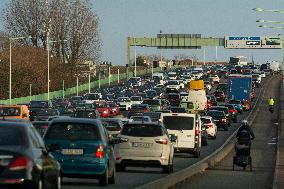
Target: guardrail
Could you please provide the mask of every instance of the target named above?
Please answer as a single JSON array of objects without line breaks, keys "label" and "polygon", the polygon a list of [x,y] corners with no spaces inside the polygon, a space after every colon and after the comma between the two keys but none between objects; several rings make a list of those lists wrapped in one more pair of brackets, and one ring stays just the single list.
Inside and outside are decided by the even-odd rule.
[{"label": "guardrail", "polygon": [[[12,104],[27,103],[32,100],[47,100],[48,98],[48,94],[46,93],[42,93],[44,94],[41,94],[29,96],[17,98],[12,99]],[[49,93],[51,99],[62,97],[63,97],[63,93],[66,96],[69,96],[77,93],[77,86],[69,88],[67,88],[63,91],[63,90],[54,91]],[[82,92],[83,91],[87,91],[89,88],[89,83],[85,83],[78,86],[78,93]],[[151,73],[151,69],[147,69],[143,70],[137,71],[137,76],[139,76]],[[99,86],[99,80],[97,80],[90,83],[91,89],[98,88]],[[100,80],[100,85],[102,86],[108,84],[109,80],[110,79],[106,78]],[[112,75],[110,81],[112,83],[116,81],[118,81],[118,75],[116,74],[117,75]],[[127,74],[123,73],[119,75],[119,79],[122,80],[126,79],[126,75]],[[0,100],[0,104],[8,104],[10,103],[9,99],[5,100]],[[158,68],[154,68],[154,72],[160,71],[160,70],[159,66]],[[133,76],[135,72],[129,72],[129,76]]]},{"label": "guardrail", "polygon": [[[213,167],[219,162],[223,159],[234,149],[235,139],[236,134],[238,129],[224,142],[224,144],[218,148],[215,152],[209,155],[198,162],[186,168],[172,174],[166,176],[157,180],[145,184],[136,188],[137,189],[151,189],[170,188],[201,172],[202,172],[211,167]],[[251,126],[259,110],[258,104],[261,103],[261,99],[263,95],[264,86],[261,90],[259,95],[252,110],[249,114],[246,119],[247,119]],[[272,76],[268,81],[266,81],[265,85],[267,88],[267,86],[273,78]]]}]

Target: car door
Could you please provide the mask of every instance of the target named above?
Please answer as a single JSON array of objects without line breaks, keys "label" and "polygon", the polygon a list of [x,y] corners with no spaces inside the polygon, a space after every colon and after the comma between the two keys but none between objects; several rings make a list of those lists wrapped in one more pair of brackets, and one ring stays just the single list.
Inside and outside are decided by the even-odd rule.
[{"label": "car door", "polygon": [[111,143],[110,140],[111,142],[112,138],[111,135],[110,135],[105,127],[102,127],[102,130],[103,136],[102,140],[104,140],[106,145],[107,150],[107,154],[109,161],[109,165],[111,165],[107,168],[109,169],[109,173],[112,173],[112,169],[113,170],[115,166],[115,162],[114,147]]}]

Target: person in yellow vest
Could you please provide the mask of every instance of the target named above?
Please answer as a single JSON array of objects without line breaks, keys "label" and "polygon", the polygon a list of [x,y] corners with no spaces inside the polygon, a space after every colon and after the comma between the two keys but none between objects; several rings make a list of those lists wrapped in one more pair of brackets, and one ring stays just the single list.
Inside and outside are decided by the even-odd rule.
[{"label": "person in yellow vest", "polygon": [[268,100],[269,110],[272,114],[273,113],[275,101],[274,100],[271,96]]}]

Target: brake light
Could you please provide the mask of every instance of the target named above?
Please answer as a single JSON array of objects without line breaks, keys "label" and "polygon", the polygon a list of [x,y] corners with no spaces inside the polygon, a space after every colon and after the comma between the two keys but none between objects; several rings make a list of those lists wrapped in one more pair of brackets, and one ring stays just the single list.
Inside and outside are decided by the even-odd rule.
[{"label": "brake light", "polygon": [[195,135],[199,135],[200,131],[199,130],[195,130]]},{"label": "brake light", "polygon": [[213,128],[213,125],[211,124],[206,125],[207,128]]},{"label": "brake light", "polygon": [[144,109],[144,112],[149,112],[149,110],[148,109]]},{"label": "brake light", "polygon": [[221,122],[227,122],[227,120],[225,119],[221,119]]},{"label": "brake light", "polygon": [[28,168],[31,164],[31,160],[24,156],[19,156],[21,157],[18,157],[10,164],[9,169],[12,171],[20,170]]},{"label": "brake light", "polygon": [[237,112],[235,111],[237,110],[233,109],[231,110],[230,111],[230,112],[235,113]]},{"label": "brake light", "polygon": [[168,140],[164,138],[165,139],[156,139],[155,142],[159,144],[162,144],[167,145],[168,144]]},{"label": "brake light", "polygon": [[99,145],[97,148],[97,150],[95,154],[95,156],[99,158],[103,158],[104,156],[104,151],[103,153],[104,149],[103,145]]}]

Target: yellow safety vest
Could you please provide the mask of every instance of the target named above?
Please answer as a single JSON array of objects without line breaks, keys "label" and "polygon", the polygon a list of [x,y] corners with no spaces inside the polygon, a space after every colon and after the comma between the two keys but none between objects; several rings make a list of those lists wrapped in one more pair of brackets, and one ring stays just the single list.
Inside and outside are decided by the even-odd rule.
[{"label": "yellow safety vest", "polygon": [[273,99],[269,99],[268,102],[269,105],[272,106],[274,105],[274,100]]}]

